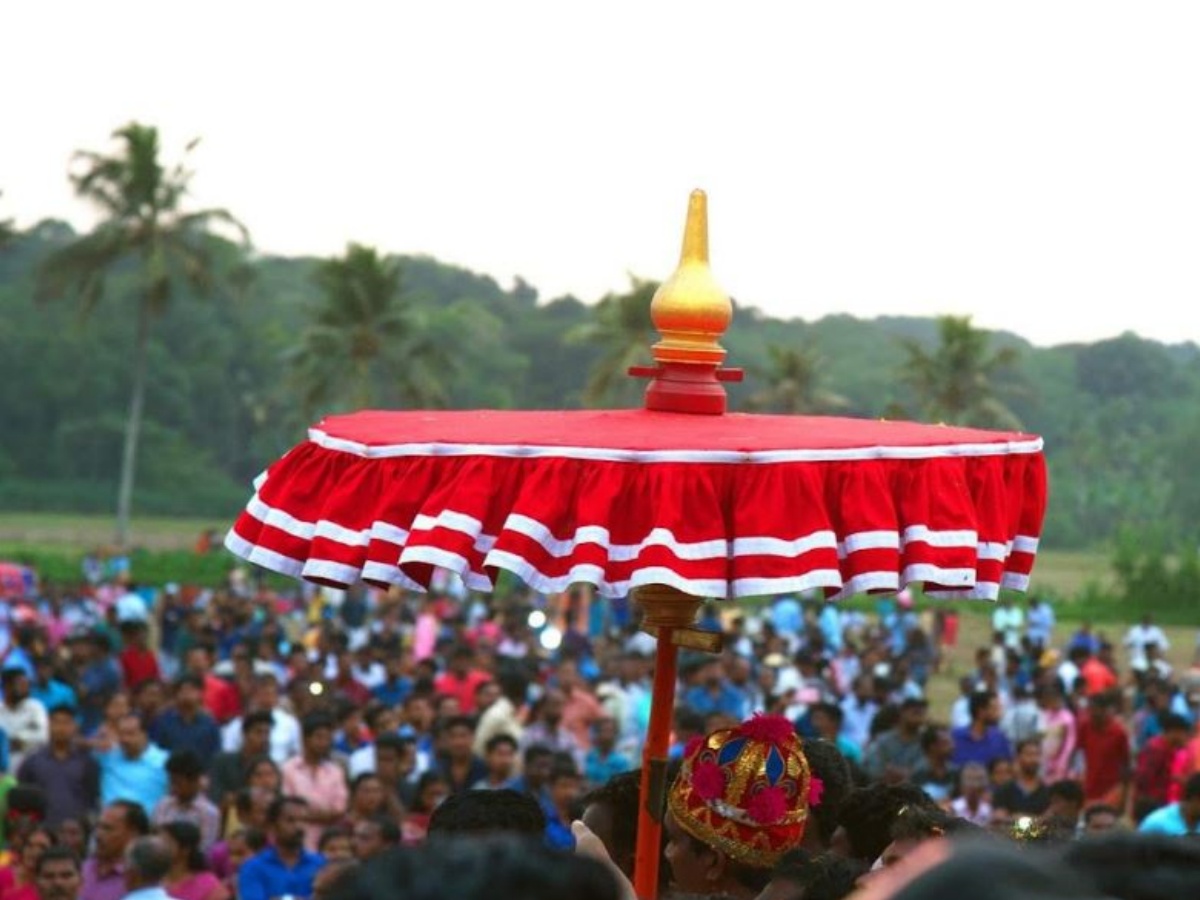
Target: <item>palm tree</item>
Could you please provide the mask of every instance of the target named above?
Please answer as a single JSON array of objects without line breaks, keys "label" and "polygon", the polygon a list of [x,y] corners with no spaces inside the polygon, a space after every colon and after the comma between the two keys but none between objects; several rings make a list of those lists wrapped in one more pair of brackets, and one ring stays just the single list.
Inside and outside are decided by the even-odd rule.
[{"label": "palm tree", "polygon": [[989,334],[973,327],[970,317],[943,316],[938,319],[939,343],[932,353],[913,340],[903,342],[907,358],[903,366],[902,379],[912,389],[924,417],[952,424],[991,428],[1019,429],[1020,424],[1016,416],[994,393],[994,378],[1011,368],[1019,355],[1013,347],[1007,347],[991,351]]},{"label": "palm tree", "polygon": [[849,401],[843,396],[825,388],[823,384],[823,364],[819,353],[811,346],[789,347],[772,344],[767,347],[769,366],[756,373],[767,385],[752,395],[747,402],[748,409],[789,414],[821,414],[838,412],[849,407]]},{"label": "palm tree", "polygon": [[447,400],[443,382],[452,361],[428,335],[424,323],[402,292],[400,263],[380,256],[374,249],[350,243],[344,256],[327,260],[319,266],[314,277],[325,296],[299,341],[287,354],[306,409],[310,412],[318,407],[349,402],[361,409],[372,405],[378,376],[386,373],[392,394],[399,403],[414,406],[439,406]]},{"label": "palm tree", "polygon": [[625,379],[629,366],[651,363],[650,347],[657,338],[650,316],[650,305],[659,283],[630,276],[631,289],[625,294],[608,294],[595,306],[592,320],[571,330],[567,336],[568,343],[595,344],[603,348],[603,356],[595,365],[583,393],[584,404],[595,406],[619,396],[630,396],[640,389],[637,381]]},{"label": "palm tree", "polygon": [[[93,231],[51,254],[40,268],[37,292],[38,300],[50,300],[73,294],[79,299],[81,316],[89,316],[103,299],[109,278],[117,268],[132,268],[136,285],[135,343],[133,348],[131,397],[125,429],[117,507],[117,542],[124,546],[128,541],[138,442],[141,429],[147,371],[147,351],[153,323],[164,315],[183,286],[203,296],[213,293],[223,275],[215,257],[217,245],[212,232],[213,226],[230,226],[247,246],[249,239],[245,228],[227,209],[184,210],[193,173],[181,163],[167,169],[161,161],[158,129],[133,122],[112,133],[119,147],[113,155],[83,150],[75,155],[79,169],[69,176],[77,194],[99,208],[104,218]],[[199,144],[195,139],[185,147],[185,158]]]}]

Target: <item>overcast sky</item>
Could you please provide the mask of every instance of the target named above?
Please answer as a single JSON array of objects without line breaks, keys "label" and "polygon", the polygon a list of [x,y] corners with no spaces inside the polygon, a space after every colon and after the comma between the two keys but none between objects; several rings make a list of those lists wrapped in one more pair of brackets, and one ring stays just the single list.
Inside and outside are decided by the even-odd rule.
[{"label": "overcast sky", "polygon": [[269,2],[265,0],[47,2],[0,6],[0,215],[25,224],[53,215],[87,226],[90,213],[73,198],[64,174],[73,149],[105,149],[108,133],[131,118],[160,126],[172,153],[197,134],[195,203],[228,206],[243,218],[263,252],[332,254],[352,239],[398,253],[424,253],[508,280],[521,274],[549,297],[569,291],[589,301],[626,283],[626,272],[662,279],[674,266],[689,189],[709,191],[713,264],[722,286],[739,300],[785,316],[970,313],[983,325],[1010,328],[1039,343],[1100,338],[1128,330],[1171,341],[1200,338],[1200,2],[756,2],[497,2]]}]

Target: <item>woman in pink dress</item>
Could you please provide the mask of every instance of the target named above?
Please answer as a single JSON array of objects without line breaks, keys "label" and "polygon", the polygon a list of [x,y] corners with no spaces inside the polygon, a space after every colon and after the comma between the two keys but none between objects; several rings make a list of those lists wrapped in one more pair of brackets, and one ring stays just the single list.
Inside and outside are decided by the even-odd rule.
[{"label": "woman in pink dress", "polygon": [[162,884],[169,895],[176,900],[231,900],[230,891],[215,874],[208,870],[206,859],[200,849],[201,835],[199,828],[191,822],[177,820],[160,827],[159,833],[172,851],[172,866]]},{"label": "woman in pink dress", "polygon": [[1046,685],[1039,691],[1039,698],[1043,720],[1042,732],[1043,766],[1043,779],[1050,784],[1070,777],[1071,761],[1076,749],[1076,717],[1066,705],[1062,692],[1057,685]]},{"label": "woman in pink dress", "polygon": [[39,826],[34,828],[25,835],[19,858],[10,866],[0,870],[0,900],[40,900],[36,882],[36,868],[43,853],[54,844],[53,834],[47,829]]}]

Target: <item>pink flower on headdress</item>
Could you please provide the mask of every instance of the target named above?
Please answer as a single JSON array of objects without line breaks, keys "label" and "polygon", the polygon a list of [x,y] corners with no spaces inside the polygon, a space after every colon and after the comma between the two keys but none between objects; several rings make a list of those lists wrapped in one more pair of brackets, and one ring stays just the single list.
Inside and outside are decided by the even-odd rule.
[{"label": "pink flower on headdress", "polygon": [[769,825],[777,822],[784,817],[787,811],[787,800],[785,792],[777,787],[770,787],[756,793],[750,800],[746,808],[746,814],[755,821],[764,825]]},{"label": "pink flower on headdress", "polygon": [[807,801],[810,808],[816,808],[820,806],[824,791],[824,786],[823,782],[819,777],[811,776]]},{"label": "pink flower on headdress", "polygon": [[795,729],[793,724],[783,716],[756,713],[752,718],[742,723],[737,730],[739,734],[752,739],[777,745],[782,745],[795,736]]},{"label": "pink flower on headdress", "polygon": [[702,799],[708,801],[722,798],[725,788],[725,776],[723,770],[714,762],[702,762],[695,765],[692,771],[692,787],[695,794]]}]

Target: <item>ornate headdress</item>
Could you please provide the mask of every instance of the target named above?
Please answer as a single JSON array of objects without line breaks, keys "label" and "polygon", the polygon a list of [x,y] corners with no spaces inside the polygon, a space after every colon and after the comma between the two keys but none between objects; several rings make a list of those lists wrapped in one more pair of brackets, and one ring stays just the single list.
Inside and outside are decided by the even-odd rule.
[{"label": "ornate headdress", "polygon": [[735,728],[719,730],[691,742],[685,750],[683,766],[669,794],[669,809],[681,828],[698,840],[727,854],[735,861],[758,868],[772,868],[785,852],[801,845],[810,806],[819,805],[823,784],[812,775],[791,721],[779,716],[757,715]]}]

